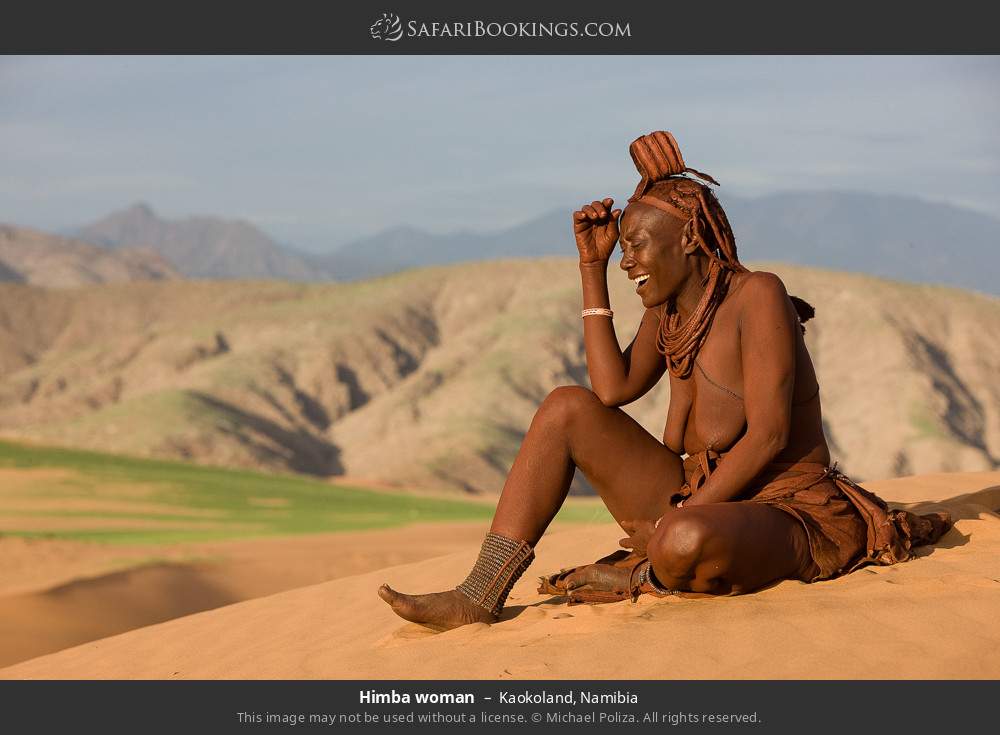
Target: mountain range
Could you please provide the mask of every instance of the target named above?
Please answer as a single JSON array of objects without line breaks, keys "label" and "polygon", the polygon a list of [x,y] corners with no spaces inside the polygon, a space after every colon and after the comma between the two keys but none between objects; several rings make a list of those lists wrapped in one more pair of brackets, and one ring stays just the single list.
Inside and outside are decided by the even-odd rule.
[{"label": "mountain range", "polygon": [[76,230],[73,234],[80,239],[112,249],[135,247],[151,248],[175,266],[180,273],[190,278],[215,279],[239,279],[268,278],[299,281],[306,281],[329,278],[326,273],[317,273],[308,258],[278,245],[260,230],[248,222],[208,216],[194,216],[177,220],[161,219],[148,204],[138,203]]},{"label": "mountain range", "polygon": [[[171,280],[105,284],[50,290],[20,283],[0,286],[0,435],[42,442],[213,464],[366,479],[392,486],[497,493],[538,404],[558,384],[588,384],[580,317],[579,276],[574,258],[544,258],[423,268],[356,283],[316,283]],[[806,339],[822,388],[820,396],[830,446],[842,469],[860,479],[932,472],[995,469],[1000,461],[1000,298],[950,288],[900,283],[868,276],[798,266],[750,264],[780,274],[790,291],[816,306],[816,317],[807,324]],[[619,342],[628,344],[641,317],[642,305],[622,272],[611,273],[610,288]],[[662,433],[670,388],[666,380],[625,410],[657,437]],[[575,490],[588,491],[578,476]]]},{"label": "mountain range", "polygon": [[[899,280],[959,286],[993,294],[1000,293],[1000,220],[962,208],[907,197],[848,192],[786,192],[753,199],[728,196],[723,199],[743,260],[772,260],[868,273]],[[493,233],[462,232],[434,234],[411,227],[394,227],[354,241],[323,255],[303,253],[279,244],[248,222],[204,216],[175,220],[162,219],[147,204],[136,204],[73,232],[78,238],[107,247],[151,247],[188,278],[272,278],[301,281],[331,280],[349,281],[387,274],[414,267],[517,257],[566,256],[575,252],[570,225],[571,207],[553,211]]]}]

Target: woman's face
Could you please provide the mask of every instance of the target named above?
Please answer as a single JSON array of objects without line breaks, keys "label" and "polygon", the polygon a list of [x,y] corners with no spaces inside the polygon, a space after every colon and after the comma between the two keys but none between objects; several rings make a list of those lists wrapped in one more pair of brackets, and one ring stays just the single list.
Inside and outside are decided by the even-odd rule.
[{"label": "woman's face", "polygon": [[620,267],[628,273],[645,308],[661,305],[677,295],[688,278],[692,267],[692,258],[685,255],[681,246],[681,239],[684,223],[648,205],[635,203],[628,206],[622,216],[619,241],[623,254]]}]

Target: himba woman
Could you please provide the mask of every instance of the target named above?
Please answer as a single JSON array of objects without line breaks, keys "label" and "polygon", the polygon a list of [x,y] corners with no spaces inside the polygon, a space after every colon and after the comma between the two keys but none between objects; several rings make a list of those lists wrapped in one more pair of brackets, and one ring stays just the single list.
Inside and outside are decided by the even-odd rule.
[{"label": "himba woman", "polygon": [[[400,594],[384,584],[378,593],[400,617],[440,629],[497,620],[510,590],[535,557],[533,549],[566,498],[575,470],[582,471],[628,536],[619,543],[625,548],[591,564],[543,577],[539,591],[586,603],[676,593],[745,594],[785,578],[812,582],[842,575],[868,563],[891,564],[908,559],[914,546],[935,542],[951,523],[945,515],[920,516],[893,509],[830,466],[831,458],[823,430],[819,387],[800,324],[814,313],[807,303],[788,294],[776,274],[746,269],[738,259],[734,237],[720,204],[704,182],[719,185],[713,178],[686,166],[673,136],[661,130],[633,141],[629,151],[642,178],[622,217],[609,198],[586,205],[572,215],[582,277],[584,342],[591,388],[556,387],[539,407],[506,480],[490,530],[468,578],[451,591],[420,595]],[[613,328],[607,285],[607,264],[619,239],[623,255],[621,263],[646,308],[632,343],[622,353]],[[662,443],[619,408],[646,394],[668,372],[671,395]]]}]

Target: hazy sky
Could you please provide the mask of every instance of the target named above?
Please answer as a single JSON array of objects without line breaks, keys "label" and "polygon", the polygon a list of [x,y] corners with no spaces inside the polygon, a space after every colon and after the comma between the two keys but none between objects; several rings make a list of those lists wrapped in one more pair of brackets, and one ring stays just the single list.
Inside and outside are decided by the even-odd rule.
[{"label": "hazy sky", "polygon": [[498,229],[553,209],[608,195],[624,200],[638,181],[626,148],[637,135],[661,128],[675,133],[688,164],[719,178],[724,194],[754,195],[783,190],[850,189],[909,195],[966,206],[1000,217],[1000,57],[78,57],[0,57],[0,220],[54,230],[82,224],[141,199],[168,218],[203,213],[250,220],[286,244],[319,251],[389,226],[407,223],[433,231]]}]

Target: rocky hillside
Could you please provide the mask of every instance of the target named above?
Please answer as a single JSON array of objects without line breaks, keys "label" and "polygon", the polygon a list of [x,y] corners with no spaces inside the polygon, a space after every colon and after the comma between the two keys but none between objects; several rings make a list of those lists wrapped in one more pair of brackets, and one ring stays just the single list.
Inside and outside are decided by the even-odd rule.
[{"label": "rocky hillside", "polygon": [[[9,283],[0,289],[0,434],[46,442],[219,464],[360,477],[406,486],[497,493],[538,402],[556,385],[588,382],[581,336],[578,273],[571,258],[469,264],[412,271],[374,280],[345,284],[180,281],[116,284],[62,292]],[[1000,300],[973,293],[808,268],[772,265],[793,292],[815,304],[818,316],[808,324],[807,341],[817,365],[831,446],[843,469],[863,479],[901,474],[997,468],[1000,454]],[[614,270],[612,300],[621,342],[630,340],[642,307],[622,273]],[[654,434],[661,433],[668,397],[666,381],[627,410]]]},{"label": "rocky hillside", "polygon": [[27,283],[54,288],[73,287],[90,284],[148,280],[174,279],[179,277],[177,271],[159,255],[148,249],[126,249],[112,251],[83,242],[49,234],[28,228],[0,224],[0,281]]}]

